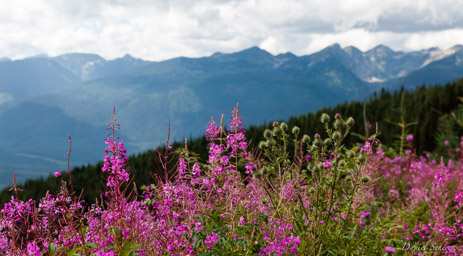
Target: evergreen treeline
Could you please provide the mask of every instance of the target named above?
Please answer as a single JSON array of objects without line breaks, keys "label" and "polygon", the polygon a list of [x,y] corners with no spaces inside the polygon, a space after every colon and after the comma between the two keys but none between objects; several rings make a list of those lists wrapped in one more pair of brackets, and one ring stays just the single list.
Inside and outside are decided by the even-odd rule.
[{"label": "evergreen treeline", "polygon": [[[410,126],[407,133],[414,135],[417,153],[432,152],[436,147],[436,135],[439,122],[441,116],[457,109],[460,99],[463,95],[463,79],[443,86],[425,87],[424,85],[416,88],[413,92],[406,91],[390,93],[384,90],[374,95],[366,102],[354,102],[341,104],[331,108],[325,108],[317,112],[289,118],[288,123],[289,127],[296,125],[300,127],[302,134],[308,134],[313,138],[314,133],[318,132],[322,133],[324,129],[319,121],[320,115],[324,112],[333,117],[335,113],[339,113],[345,118],[352,116],[356,122],[352,131],[359,134],[365,134],[365,122],[371,122],[373,132],[377,121],[381,135],[378,137],[382,144],[391,146],[398,139],[394,136],[400,134],[400,129],[395,123],[400,122],[400,114],[397,110],[401,104],[402,92],[404,97],[403,103],[405,120],[409,122],[417,122],[417,125]],[[104,186],[101,169],[102,163],[78,167],[72,169],[72,179],[75,190],[79,192],[83,189],[82,199],[89,203],[93,203],[99,196],[99,192]],[[135,179],[133,181],[139,189],[141,185],[154,183],[152,176],[156,171],[159,163],[155,151],[150,150],[143,153],[131,156],[128,161],[129,171]],[[17,185],[25,191],[19,193],[20,199],[24,200],[30,198],[37,200],[45,195],[47,191],[54,192],[58,191],[62,180],[68,181],[68,173],[64,173],[59,177],[50,176],[34,180],[28,180],[23,184]],[[198,155],[203,161],[207,160],[207,142],[204,136],[188,142],[189,151]],[[251,140],[251,147],[255,147],[262,138],[262,134],[265,128],[271,128],[273,122],[262,126],[252,126],[247,129],[247,138]],[[2,204],[9,201],[13,192],[7,189],[0,191],[0,199]],[[361,141],[358,137],[350,135],[344,143],[349,146]],[[184,143],[176,142],[172,145],[174,150],[184,148]],[[161,152],[165,151],[165,146],[158,148]]]}]

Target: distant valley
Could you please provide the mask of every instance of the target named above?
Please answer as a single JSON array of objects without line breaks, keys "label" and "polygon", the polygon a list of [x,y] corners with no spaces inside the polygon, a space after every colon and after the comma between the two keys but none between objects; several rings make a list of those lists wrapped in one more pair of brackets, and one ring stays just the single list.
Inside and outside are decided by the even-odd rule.
[{"label": "distant valley", "polygon": [[159,62],[153,62],[134,58],[129,55],[113,60],[106,60],[95,54],[72,53],[54,57],[37,57],[14,61],[6,58],[0,58],[0,187],[12,183],[12,172],[15,171],[19,181],[67,168],[66,153],[69,149],[67,134],[72,137],[73,145],[70,164],[79,165],[103,159],[105,128],[114,106],[121,129],[118,134],[127,146],[130,155],[157,146],[166,140],[169,122],[171,126],[171,136],[178,140],[185,138],[201,136],[212,114],[217,121],[224,112],[227,123],[231,111],[238,101],[245,125],[258,124],[298,115],[347,101],[364,99],[379,89],[396,90],[402,86],[409,88],[424,84],[431,85],[449,82],[463,77],[463,46],[458,45],[446,50],[434,48],[411,52],[398,52],[382,45],[365,52],[353,47],[342,48],[337,43],[311,55],[299,56],[289,53],[274,55],[255,47],[231,54],[216,53],[208,57],[198,58],[181,57]]}]

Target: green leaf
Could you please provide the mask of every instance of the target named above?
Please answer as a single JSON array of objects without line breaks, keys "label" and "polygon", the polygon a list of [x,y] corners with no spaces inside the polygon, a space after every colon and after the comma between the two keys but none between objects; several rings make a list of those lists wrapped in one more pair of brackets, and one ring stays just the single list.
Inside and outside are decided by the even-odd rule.
[{"label": "green leaf", "polygon": [[67,256],[81,256],[81,254],[76,253],[83,248],[79,247],[76,247],[78,248],[75,248],[68,253]]},{"label": "green leaf", "polygon": [[90,247],[94,248],[98,247],[98,245],[92,242],[88,242],[87,244],[86,242],[86,246],[90,246]]},{"label": "green leaf", "polygon": [[56,252],[56,247],[54,243],[50,243],[48,247],[48,252],[49,250],[50,255],[54,255]]}]

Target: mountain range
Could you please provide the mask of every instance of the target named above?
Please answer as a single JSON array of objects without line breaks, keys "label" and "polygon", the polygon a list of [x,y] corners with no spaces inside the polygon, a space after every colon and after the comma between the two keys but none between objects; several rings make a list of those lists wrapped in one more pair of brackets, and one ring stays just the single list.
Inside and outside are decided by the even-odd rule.
[{"label": "mountain range", "polygon": [[435,48],[410,52],[394,51],[383,44],[365,52],[351,46],[343,48],[337,43],[313,54],[299,57],[291,53],[273,55],[257,47],[253,47],[236,53],[218,53],[202,58],[188,58],[182,57],[156,62],[134,58],[129,55],[113,60],[107,60],[95,54],[70,53],[54,57],[39,56],[22,60],[0,59],[0,187],[11,183],[14,170],[19,181],[67,168],[66,152],[70,151],[67,135],[72,137],[71,165],[79,165],[98,161],[103,158],[105,131],[114,106],[121,129],[117,134],[122,138],[130,153],[134,154],[157,146],[166,140],[170,123],[171,137],[178,140],[202,135],[212,115],[220,123],[220,115],[224,112],[228,124],[229,114],[238,101],[244,124],[249,125],[283,119],[351,100],[362,100],[380,89],[397,90],[402,86],[407,89],[423,84],[430,85],[445,83],[463,77],[463,46],[458,45],[446,50]]}]

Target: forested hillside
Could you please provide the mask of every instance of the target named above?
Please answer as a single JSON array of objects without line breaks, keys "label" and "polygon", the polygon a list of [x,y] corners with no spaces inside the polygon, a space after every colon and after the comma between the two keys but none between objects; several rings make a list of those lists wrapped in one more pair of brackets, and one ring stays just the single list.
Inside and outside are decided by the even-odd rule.
[{"label": "forested hillside", "polygon": [[[437,142],[439,137],[441,144],[444,137],[451,145],[459,143],[459,134],[450,134],[449,130],[462,129],[448,123],[457,118],[447,114],[457,110],[460,102],[459,97],[463,97],[463,79],[443,86],[426,87],[424,86],[418,87],[413,91],[406,91],[391,93],[384,90],[374,95],[366,102],[355,102],[340,104],[333,108],[327,108],[314,113],[310,113],[296,117],[291,117],[287,122],[290,127],[297,125],[301,130],[301,134],[307,134],[313,138],[315,133],[322,133],[324,129],[319,121],[321,114],[325,112],[332,116],[337,112],[346,117],[351,116],[356,120],[352,131],[360,135],[365,135],[365,127],[370,125],[373,132],[377,121],[380,134],[378,138],[383,145],[392,147],[397,140],[397,135],[401,135],[401,129],[397,124],[401,121],[401,113],[406,123],[416,122],[416,124],[408,126],[406,134],[414,134],[417,154],[442,151],[441,146]],[[103,190],[104,183],[101,174],[102,162],[97,164],[79,167],[72,170],[72,182],[77,191],[84,190],[82,199],[89,203],[94,202],[99,195],[99,191]],[[134,181],[138,188],[145,184],[154,183],[151,174],[155,173],[157,156],[154,150],[150,150],[143,153],[131,156],[128,161],[129,171],[134,177]],[[48,191],[52,193],[58,191],[61,185],[61,180],[68,180],[68,174],[57,177],[51,175],[47,177],[34,180],[28,180],[23,184],[17,185],[25,191],[19,192],[19,198],[24,200],[30,198],[39,199]],[[263,126],[253,126],[246,129],[246,137],[252,140],[250,147],[257,149],[257,144],[262,138],[263,131],[267,128],[272,126],[273,121],[283,121],[281,120],[268,120],[268,124]],[[207,142],[205,137],[201,137],[188,141],[188,148],[191,153],[198,154],[203,161],[207,160]],[[356,143],[361,141],[360,136],[349,135],[346,139],[345,143],[347,147],[351,147]],[[5,188],[0,194],[1,204],[10,200],[12,192]],[[175,150],[184,148],[184,142],[176,142],[171,145]],[[216,122],[220,122],[220,117],[215,117]],[[400,112],[401,99],[403,103],[402,110]],[[394,152],[390,151],[391,154],[398,154],[398,150]],[[225,123],[228,123],[228,114],[225,114],[227,119]],[[166,147],[157,149],[163,151]],[[442,135],[443,129],[447,133]],[[105,153],[101,152],[102,159]],[[106,133],[102,129],[101,133]]]}]

